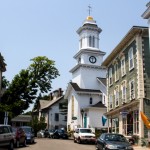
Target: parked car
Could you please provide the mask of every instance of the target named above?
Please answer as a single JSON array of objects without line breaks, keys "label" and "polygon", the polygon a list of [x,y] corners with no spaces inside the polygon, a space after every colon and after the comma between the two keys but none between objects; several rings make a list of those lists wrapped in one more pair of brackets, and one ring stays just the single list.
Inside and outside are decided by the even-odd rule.
[{"label": "parked car", "polygon": [[32,144],[35,142],[35,137],[33,128],[29,126],[21,126],[21,127],[24,131],[26,134],[26,142]]},{"label": "parked car", "polygon": [[97,138],[96,145],[96,150],[104,150],[102,149],[109,150],[113,150],[111,149],[120,150],[134,150],[132,146],[128,141],[122,134],[112,133],[103,133],[103,135],[102,133],[98,139]]},{"label": "parked car", "polygon": [[58,139],[56,138],[68,139],[68,134],[65,130],[59,129],[55,130],[55,132],[53,134],[53,138],[55,138]]},{"label": "parked car", "polygon": [[14,143],[17,148],[21,146],[20,145],[26,146],[26,135],[24,131],[21,127],[12,127],[13,132],[15,135],[15,143]]},{"label": "parked car", "polygon": [[75,144],[76,142],[80,144],[80,143],[84,142],[85,143],[94,143],[95,145],[96,139],[95,135],[90,128],[78,128],[76,129],[75,130],[75,131],[73,135],[74,140]]},{"label": "parked car", "polygon": [[13,134],[12,127],[9,125],[4,125],[0,124],[0,147],[5,146],[7,146],[9,150],[13,150],[14,149],[15,137],[14,132]]},{"label": "parked car", "polygon": [[51,129],[46,129],[44,132],[44,137],[53,138],[53,137],[55,130]]},{"label": "parked car", "polygon": [[40,138],[44,138],[44,135],[45,131],[43,130],[41,130],[37,132],[37,137]]}]

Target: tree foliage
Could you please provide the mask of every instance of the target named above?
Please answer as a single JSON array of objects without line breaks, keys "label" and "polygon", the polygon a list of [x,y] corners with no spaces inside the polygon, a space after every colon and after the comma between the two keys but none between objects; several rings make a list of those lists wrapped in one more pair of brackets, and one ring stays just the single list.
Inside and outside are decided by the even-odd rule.
[{"label": "tree foliage", "polygon": [[46,93],[50,91],[52,87],[51,86],[52,80],[56,78],[59,76],[59,72],[55,66],[55,62],[51,60],[44,56],[39,56],[32,59],[31,60],[32,62],[30,66],[26,69],[22,69],[14,78],[10,84],[8,84],[7,80],[3,80],[4,85],[8,86],[5,92],[1,98],[0,109],[1,113],[3,111],[8,111],[12,113],[12,116],[15,116],[20,114],[24,112],[24,110],[28,109],[30,105],[31,104],[36,100],[39,94]]}]

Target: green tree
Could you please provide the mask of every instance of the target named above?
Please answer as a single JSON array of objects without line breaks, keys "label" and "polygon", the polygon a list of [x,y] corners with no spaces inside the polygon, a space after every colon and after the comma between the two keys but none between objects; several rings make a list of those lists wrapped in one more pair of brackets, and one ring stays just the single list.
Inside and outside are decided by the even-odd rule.
[{"label": "green tree", "polygon": [[39,56],[32,59],[31,60],[32,62],[30,66],[25,70],[26,69],[21,70],[19,74],[17,74],[9,85],[6,91],[2,97],[1,99],[0,108],[1,111],[8,111],[12,113],[12,116],[16,116],[20,114],[30,106],[37,98],[39,93],[41,94],[49,92],[51,90],[51,86],[52,80],[58,77],[59,76],[59,72],[55,66],[55,62],[51,60],[44,56]]}]

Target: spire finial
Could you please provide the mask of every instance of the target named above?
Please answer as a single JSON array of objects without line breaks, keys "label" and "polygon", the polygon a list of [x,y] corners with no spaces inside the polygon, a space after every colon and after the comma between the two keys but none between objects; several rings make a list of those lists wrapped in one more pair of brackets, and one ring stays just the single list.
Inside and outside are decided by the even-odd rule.
[{"label": "spire finial", "polygon": [[92,6],[91,8],[90,3],[88,7],[89,17],[90,15],[92,10]]}]

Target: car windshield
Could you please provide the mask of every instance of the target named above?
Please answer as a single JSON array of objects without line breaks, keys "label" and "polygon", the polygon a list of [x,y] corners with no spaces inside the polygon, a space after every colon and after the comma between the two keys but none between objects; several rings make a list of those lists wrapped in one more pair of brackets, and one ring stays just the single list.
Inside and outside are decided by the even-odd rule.
[{"label": "car windshield", "polygon": [[12,128],[13,132],[16,132],[17,130],[17,128],[13,128],[15,127]]},{"label": "car windshield", "polygon": [[80,129],[80,132],[83,133],[92,133],[91,129]]},{"label": "car windshield", "polygon": [[23,129],[26,133],[31,132],[31,128],[23,128]]},{"label": "car windshield", "polygon": [[123,142],[127,141],[125,137],[123,135],[115,134],[108,134],[105,136],[105,140],[108,141],[116,141]]}]

